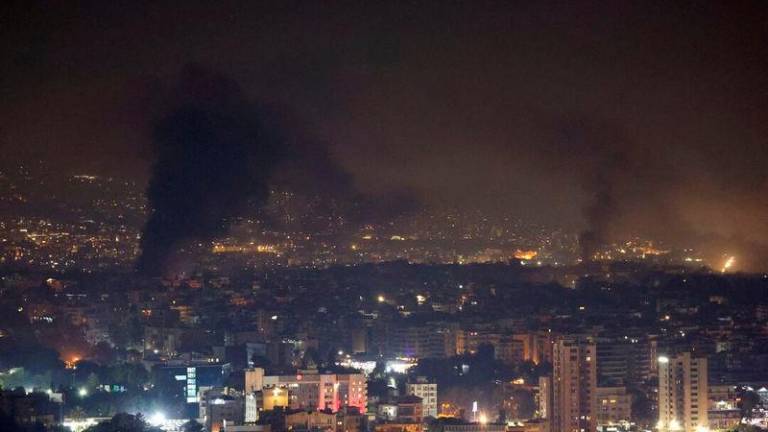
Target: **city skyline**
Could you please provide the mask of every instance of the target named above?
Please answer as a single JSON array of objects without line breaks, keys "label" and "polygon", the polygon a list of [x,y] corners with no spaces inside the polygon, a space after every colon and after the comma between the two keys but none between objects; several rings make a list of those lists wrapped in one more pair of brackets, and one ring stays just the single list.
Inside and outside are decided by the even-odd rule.
[{"label": "city skyline", "polygon": [[61,1],[10,0],[0,7],[0,432],[767,432],[768,426],[768,2],[703,0],[523,1],[478,0]]}]

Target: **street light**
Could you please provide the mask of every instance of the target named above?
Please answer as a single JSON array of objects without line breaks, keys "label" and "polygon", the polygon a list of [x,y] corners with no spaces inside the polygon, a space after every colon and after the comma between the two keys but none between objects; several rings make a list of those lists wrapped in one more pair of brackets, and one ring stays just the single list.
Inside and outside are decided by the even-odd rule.
[{"label": "street light", "polygon": [[78,395],[81,397],[86,397],[88,394],[88,392],[86,388],[83,387],[78,390]]}]

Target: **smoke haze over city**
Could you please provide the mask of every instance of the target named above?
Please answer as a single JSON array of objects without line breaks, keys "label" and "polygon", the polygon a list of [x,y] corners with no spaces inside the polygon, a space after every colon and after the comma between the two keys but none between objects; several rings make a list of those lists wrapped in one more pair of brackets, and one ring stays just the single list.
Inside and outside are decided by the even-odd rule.
[{"label": "smoke haze over city", "polygon": [[438,6],[435,2],[354,4],[292,2],[233,4],[218,9],[194,3],[180,9],[170,3],[91,4],[18,7],[3,5],[3,73],[0,129],[4,157],[19,160],[41,158],[52,161],[59,171],[130,177],[147,183],[153,162],[152,126],[162,106],[157,93],[176,82],[187,64],[198,63],[236,82],[247,99],[288,112],[310,148],[317,145],[347,174],[356,191],[374,196],[406,192],[421,206],[477,208],[491,214],[508,215],[584,233],[594,241],[619,240],[638,235],[681,247],[708,247],[713,254],[736,253],[752,268],[760,268],[768,240],[768,200],[766,127],[766,10],[755,3],[621,2],[599,5],[590,2],[560,3],[461,2]]}]

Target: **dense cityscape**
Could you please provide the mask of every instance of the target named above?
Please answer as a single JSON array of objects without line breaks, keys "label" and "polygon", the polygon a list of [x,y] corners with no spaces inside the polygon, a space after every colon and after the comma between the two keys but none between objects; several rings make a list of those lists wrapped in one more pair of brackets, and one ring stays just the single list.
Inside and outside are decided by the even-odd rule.
[{"label": "dense cityscape", "polygon": [[[236,233],[201,244],[188,252],[190,264],[178,272],[150,278],[133,271],[147,208],[141,191],[128,181],[74,174],[51,184],[27,167],[4,173],[2,308],[1,338],[3,403],[21,426],[83,430],[102,422],[137,421],[122,414],[141,415],[148,425],[165,430],[258,431],[267,430],[418,431],[424,428],[441,431],[692,430],[730,430],[743,423],[767,426],[768,377],[768,274],[733,273],[728,262],[706,263],[691,250],[676,252],[654,248],[651,241],[631,240],[596,253],[592,260],[580,262],[577,235],[511,223],[495,225],[482,216],[461,218],[443,212],[427,216],[433,223],[420,228],[415,215],[407,222],[365,226],[347,233],[343,223],[319,232],[284,230],[284,224],[244,217]],[[275,204],[276,220],[313,216],[310,209],[293,216]]]},{"label": "dense cityscape", "polygon": [[764,2],[496,1],[336,1],[134,2],[8,2],[0,7],[0,310],[0,432],[756,432],[768,429],[768,5]]}]

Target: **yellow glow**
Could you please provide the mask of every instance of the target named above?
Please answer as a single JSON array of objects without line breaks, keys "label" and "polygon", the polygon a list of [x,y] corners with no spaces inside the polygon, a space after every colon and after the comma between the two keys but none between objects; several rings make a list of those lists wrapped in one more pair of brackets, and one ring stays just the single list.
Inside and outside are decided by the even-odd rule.
[{"label": "yellow glow", "polygon": [[233,245],[217,243],[212,246],[212,252],[217,254],[224,253],[264,253],[275,254],[279,252],[277,246],[270,244],[247,244],[243,245],[237,244]]},{"label": "yellow glow", "polygon": [[531,260],[535,258],[538,254],[538,252],[533,250],[523,250],[517,249],[514,254],[514,258],[521,260]]},{"label": "yellow glow", "polygon": [[482,412],[479,416],[479,420],[480,424],[485,425],[488,423],[488,419],[486,415],[483,413]]},{"label": "yellow glow", "polygon": [[735,256],[731,256],[726,259],[721,269],[721,273],[724,273],[732,267],[735,263]]}]

